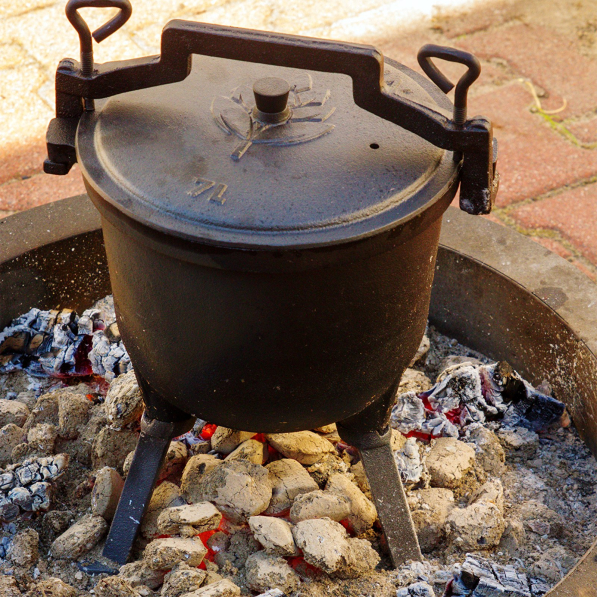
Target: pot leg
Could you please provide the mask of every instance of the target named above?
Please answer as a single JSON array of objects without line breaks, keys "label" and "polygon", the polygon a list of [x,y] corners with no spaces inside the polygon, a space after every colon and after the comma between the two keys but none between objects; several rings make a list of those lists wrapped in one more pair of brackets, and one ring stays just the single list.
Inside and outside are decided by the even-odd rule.
[{"label": "pot leg", "polygon": [[[364,466],[378,514],[386,540],[392,563],[396,567],[410,560],[421,561],[422,557],[416,533],[397,466],[391,448],[391,429],[388,424],[389,414],[395,393],[395,387],[382,399],[351,418],[337,424],[338,431],[343,440],[357,448]],[[374,424],[378,429],[371,429]]]},{"label": "pot leg", "polygon": [[176,422],[166,422],[155,419],[151,419],[144,415],[141,424],[141,432],[131,465],[103,551],[103,556],[121,565],[125,565],[139,530],[140,524],[148,505],[161,467],[172,439],[191,429],[194,423],[194,418]]}]

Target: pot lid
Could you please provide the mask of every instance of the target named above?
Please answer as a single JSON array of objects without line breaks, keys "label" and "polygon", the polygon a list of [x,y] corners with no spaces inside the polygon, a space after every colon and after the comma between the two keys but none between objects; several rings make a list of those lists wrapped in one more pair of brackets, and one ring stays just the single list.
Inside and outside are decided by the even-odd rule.
[{"label": "pot lid", "polygon": [[[184,81],[121,94],[97,103],[96,110],[82,115],[77,132],[77,156],[89,188],[127,215],[148,226],[181,237],[217,245],[260,248],[321,246],[362,238],[411,219],[454,187],[459,170],[452,153],[438,148],[414,134],[354,105],[352,83],[348,76],[194,55],[192,72]],[[435,85],[398,63],[386,59],[384,68],[387,90],[450,116],[452,104]]]}]

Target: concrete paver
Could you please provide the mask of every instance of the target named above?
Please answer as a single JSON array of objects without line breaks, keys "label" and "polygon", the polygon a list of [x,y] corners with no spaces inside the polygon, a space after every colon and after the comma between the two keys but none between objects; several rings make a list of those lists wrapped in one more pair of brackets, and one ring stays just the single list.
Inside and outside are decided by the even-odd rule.
[{"label": "concrete paver", "polygon": [[55,0],[4,0],[0,5],[0,18],[13,17],[28,13],[32,11],[47,7],[55,4]]}]

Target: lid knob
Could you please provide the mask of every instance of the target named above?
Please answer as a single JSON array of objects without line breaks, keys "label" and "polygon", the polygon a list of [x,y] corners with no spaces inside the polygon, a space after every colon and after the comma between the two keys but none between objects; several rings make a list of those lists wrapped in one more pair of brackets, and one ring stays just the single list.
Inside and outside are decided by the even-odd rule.
[{"label": "lid knob", "polygon": [[279,122],[285,120],[289,115],[289,110],[287,106],[290,88],[289,83],[282,78],[274,77],[266,77],[256,81],[253,86],[253,91],[256,105],[255,112],[255,116],[260,120],[268,122]]}]

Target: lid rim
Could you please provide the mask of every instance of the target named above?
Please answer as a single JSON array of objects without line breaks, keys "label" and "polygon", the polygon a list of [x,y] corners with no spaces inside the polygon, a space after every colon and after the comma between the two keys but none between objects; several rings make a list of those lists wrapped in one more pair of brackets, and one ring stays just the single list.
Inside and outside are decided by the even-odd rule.
[{"label": "lid rim", "polygon": [[[461,164],[455,162],[453,153],[435,148],[434,152],[426,155],[426,148],[416,144],[408,154],[412,164],[419,162],[417,177],[396,186],[388,184],[389,165],[388,160],[380,162],[380,171],[386,168],[384,186],[376,187],[376,178],[362,178],[356,182],[362,184],[348,211],[337,210],[324,219],[309,221],[309,219],[286,222],[284,216],[278,221],[259,223],[259,210],[254,221],[241,217],[231,221],[211,219],[208,213],[187,213],[177,208],[177,188],[171,196],[172,204],[160,197],[160,192],[140,192],[135,176],[139,171],[123,176],[118,168],[112,171],[110,157],[103,156],[105,149],[97,132],[102,130],[100,111],[84,115],[79,122],[76,138],[76,153],[86,186],[124,215],[153,230],[183,239],[214,246],[253,250],[318,248],[360,240],[407,223],[429,208],[457,186]],[[391,60],[385,61],[411,79],[430,96],[440,110],[450,101],[432,83],[406,67]],[[330,199],[338,199],[338,190],[345,186],[332,186]]]},{"label": "lid rim", "polygon": [[[354,230],[360,224],[370,223],[371,219],[349,222],[340,229],[351,228],[352,234],[331,237],[330,232],[331,228],[299,230],[292,234],[293,239],[301,238],[304,242],[272,242],[254,243],[257,238],[268,238],[272,240],[279,238],[287,238],[291,236],[290,232],[280,233],[269,230],[265,232],[253,230],[249,231],[241,231],[237,234],[230,233],[230,237],[250,237],[253,242],[248,243],[230,238],[227,241],[222,233],[232,229],[218,228],[214,227],[220,233],[218,237],[200,236],[196,234],[189,234],[139,218],[138,214],[127,209],[107,195],[91,180],[86,176],[82,167],[84,183],[90,195],[95,194],[115,209],[139,224],[163,234],[174,236],[185,241],[201,243],[211,246],[228,249],[267,251],[317,249],[354,242],[366,239],[404,225],[417,218],[424,212],[443,200],[445,196],[451,192],[455,195],[459,182],[461,165],[457,164],[453,175],[444,186],[435,193],[433,199],[425,202],[416,209],[399,219],[388,217],[388,223],[375,227],[369,227],[365,230],[360,232]],[[326,236],[326,240],[314,240],[313,236]],[[448,153],[449,158],[452,162],[453,153]],[[389,215],[387,211],[381,215]]]}]

